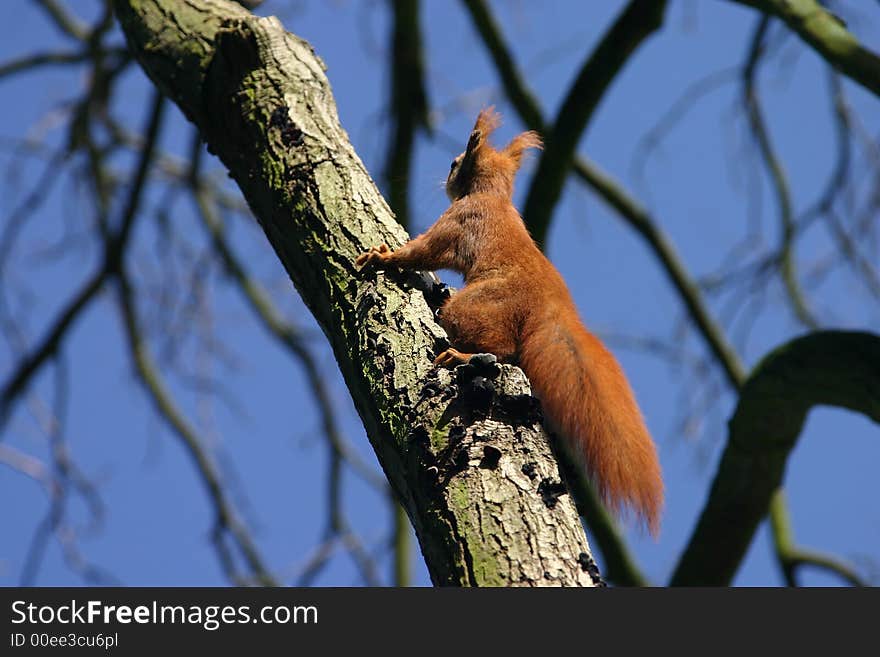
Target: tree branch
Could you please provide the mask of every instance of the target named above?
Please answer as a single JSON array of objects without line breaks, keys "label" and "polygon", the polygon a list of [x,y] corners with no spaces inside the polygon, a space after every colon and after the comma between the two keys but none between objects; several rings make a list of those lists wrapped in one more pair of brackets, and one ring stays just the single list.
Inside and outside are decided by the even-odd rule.
[{"label": "tree branch", "polygon": [[[275,586],[275,581],[264,564],[257,547],[243,523],[239,520],[226,496],[216,467],[195,431],[176,407],[166,387],[147,350],[147,346],[140,331],[134,305],[133,292],[125,271],[120,271],[115,277],[124,330],[137,375],[159,414],[181,441],[182,445],[192,459],[216,511],[214,538],[216,544],[222,544],[224,531],[228,531],[239,547],[256,581],[263,585]],[[238,580],[234,566],[234,560],[230,557],[226,563],[227,573],[234,582]]]},{"label": "tree branch", "polygon": [[809,328],[816,329],[819,324],[808,304],[799,281],[795,260],[795,235],[794,208],[786,172],[773,146],[763,113],[756,82],[757,71],[764,52],[766,35],[771,19],[766,15],[759,22],[752,37],[742,77],[743,91],[743,101],[750,128],[762,160],[767,170],[777,201],[780,226],[780,244],[778,250],[780,273],[791,308],[797,320]]},{"label": "tree branch", "polygon": [[880,57],[870,50],[862,46],[854,36],[847,30],[844,22],[826,9],[817,0],[726,0],[753,8],[783,20],[790,29],[796,33],[832,66],[876,95],[880,97]]},{"label": "tree branch", "polygon": [[795,445],[809,409],[818,404],[838,406],[862,413],[880,423],[880,337],[868,333],[828,331],[814,333],[798,338],[775,350],[757,366],[743,387],[737,408],[730,422],[728,440],[705,507],[671,581],[672,585],[728,585],[745,553],[760,522],[766,514],[772,497],[780,485],[789,454]]},{"label": "tree branch", "polygon": [[274,306],[264,289],[251,277],[225,237],[224,231],[209,190],[198,174],[197,166],[198,158],[193,158],[194,165],[190,175],[190,186],[200,218],[227,273],[235,283],[251,310],[266,330],[301,366],[319,412],[324,436],[334,453],[349,464],[361,477],[364,481],[380,492],[387,492],[387,487],[384,480],[349,448],[338,425],[330,391],[315,358],[306,345],[306,339],[296,327],[285,320]]},{"label": "tree branch", "polygon": [[769,516],[780,569],[788,586],[798,586],[797,571],[804,566],[811,566],[837,576],[851,585],[859,587],[866,585],[851,566],[831,556],[814,551],[797,547],[785,501],[784,492],[780,489],[775,492],[771,501]]},{"label": "tree branch", "polygon": [[101,290],[108,275],[107,269],[103,267],[92,275],[59,313],[41,342],[18,361],[18,366],[9,376],[0,393],[0,430],[4,427],[10,416],[13,405],[19,396],[24,393],[38,371],[57,351],[67,333],[69,328]]},{"label": "tree branch", "polygon": [[88,31],[85,25],[75,16],[68,12],[64,6],[55,0],[35,0],[35,3],[44,10],[50,19],[61,32],[74,39],[84,41],[88,35]]},{"label": "tree branch", "polygon": [[40,67],[81,63],[90,57],[90,52],[86,51],[58,52],[46,52],[27,55],[20,58],[7,61],[0,65],[0,78],[10,77],[15,74],[31,71]]},{"label": "tree branch", "polygon": [[666,6],[666,0],[631,0],[624,12],[620,15],[584,64],[566,96],[551,130],[547,133],[545,148],[530,186],[523,211],[523,216],[535,240],[541,245],[545,241],[550,219],[561,194],[579,142],[595,110],[607,89],[642,42],[661,26]]},{"label": "tree branch", "polygon": [[390,65],[391,73],[390,110],[393,128],[383,174],[388,186],[388,201],[397,219],[405,228],[409,228],[409,184],[413,147],[417,131],[428,126],[428,103],[424,80],[422,40],[419,23],[419,0],[390,0],[393,18]]},{"label": "tree branch", "polygon": [[355,257],[374,243],[402,244],[407,238],[373,185],[340,126],[323,68],[307,43],[286,32],[275,18],[256,18],[226,0],[115,1],[115,7],[130,45],[144,69],[200,129],[208,144],[230,170],[299,291],[329,339],[379,460],[413,523],[434,583],[458,585],[592,585],[596,572],[575,509],[563,487],[547,436],[533,411],[525,378],[518,369],[486,363],[480,379],[494,381],[494,391],[487,408],[474,398],[473,369],[462,368],[454,374],[432,367],[432,357],[446,341],[421,293],[389,273],[371,274],[354,270]]}]

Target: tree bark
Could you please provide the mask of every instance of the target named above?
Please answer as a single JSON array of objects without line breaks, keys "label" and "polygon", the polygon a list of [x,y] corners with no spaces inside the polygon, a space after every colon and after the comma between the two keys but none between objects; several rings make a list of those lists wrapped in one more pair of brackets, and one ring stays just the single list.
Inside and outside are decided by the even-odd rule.
[{"label": "tree bark", "polygon": [[340,127],[324,66],[306,42],[286,32],[276,18],[259,18],[227,0],[115,0],[116,10],[132,51],[150,77],[199,128],[211,151],[218,155],[237,182],[286,270],[327,336],[380,463],[414,525],[433,582],[439,585],[566,585],[589,586],[602,582],[540,419],[540,412],[521,370],[485,358],[451,372],[434,368],[431,359],[447,342],[426,300],[441,294],[425,276],[355,270],[355,256],[382,241],[394,248],[407,239]]}]

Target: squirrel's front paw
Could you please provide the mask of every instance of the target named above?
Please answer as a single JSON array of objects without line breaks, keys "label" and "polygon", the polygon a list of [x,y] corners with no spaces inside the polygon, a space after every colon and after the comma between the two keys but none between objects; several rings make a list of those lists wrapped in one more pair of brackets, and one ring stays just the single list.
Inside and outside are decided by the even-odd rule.
[{"label": "squirrel's front paw", "polygon": [[383,265],[391,254],[389,247],[383,243],[377,247],[375,246],[371,247],[370,250],[358,256],[356,260],[356,266],[361,267],[361,268],[369,264]]},{"label": "squirrel's front paw", "polygon": [[437,356],[433,364],[450,369],[459,365],[467,363],[474,354],[460,352],[455,349],[450,347]]}]

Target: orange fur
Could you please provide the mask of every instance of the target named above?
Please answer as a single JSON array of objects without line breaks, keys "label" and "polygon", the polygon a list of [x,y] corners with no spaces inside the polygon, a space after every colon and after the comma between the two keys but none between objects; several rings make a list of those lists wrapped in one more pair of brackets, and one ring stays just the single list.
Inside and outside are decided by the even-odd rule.
[{"label": "orange fur", "polygon": [[549,427],[562,435],[585,465],[603,500],[618,512],[625,507],[636,511],[656,536],[663,502],[663,486],[656,451],[627,380],[615,358],[582,324],[563,278],[534,243],[512,202],[513,181],[525,149],[542,146],[539,136],[531,131],[515,137],[503,150],[496,150],[487,140],[500,122],[492,107],[480,112],[465,151],[455,159],[446,185],[452,204],[429,230],[392,252],[383,244],[358,257],[357,265],[371,263],[417,269],[451,269],[464,274],[466,286],[444,304],[439,317],[455,348],[438,355],[437,363],[453,366],[474,353],[493,353],[503,361],[518,363],[525,372],[543,406]]}]

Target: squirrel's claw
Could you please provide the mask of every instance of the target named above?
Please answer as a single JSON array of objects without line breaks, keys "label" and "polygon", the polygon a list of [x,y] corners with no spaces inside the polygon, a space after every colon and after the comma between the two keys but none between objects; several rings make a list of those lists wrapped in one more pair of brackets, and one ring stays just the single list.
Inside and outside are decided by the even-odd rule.
[{"label": "squirrel's claw", "polygon": [[363,253],[356,258],[356,266],[361,268],[369,264],[383,264],[391,253],[389,248],[385,243],[371,247],[369,251]]}]

